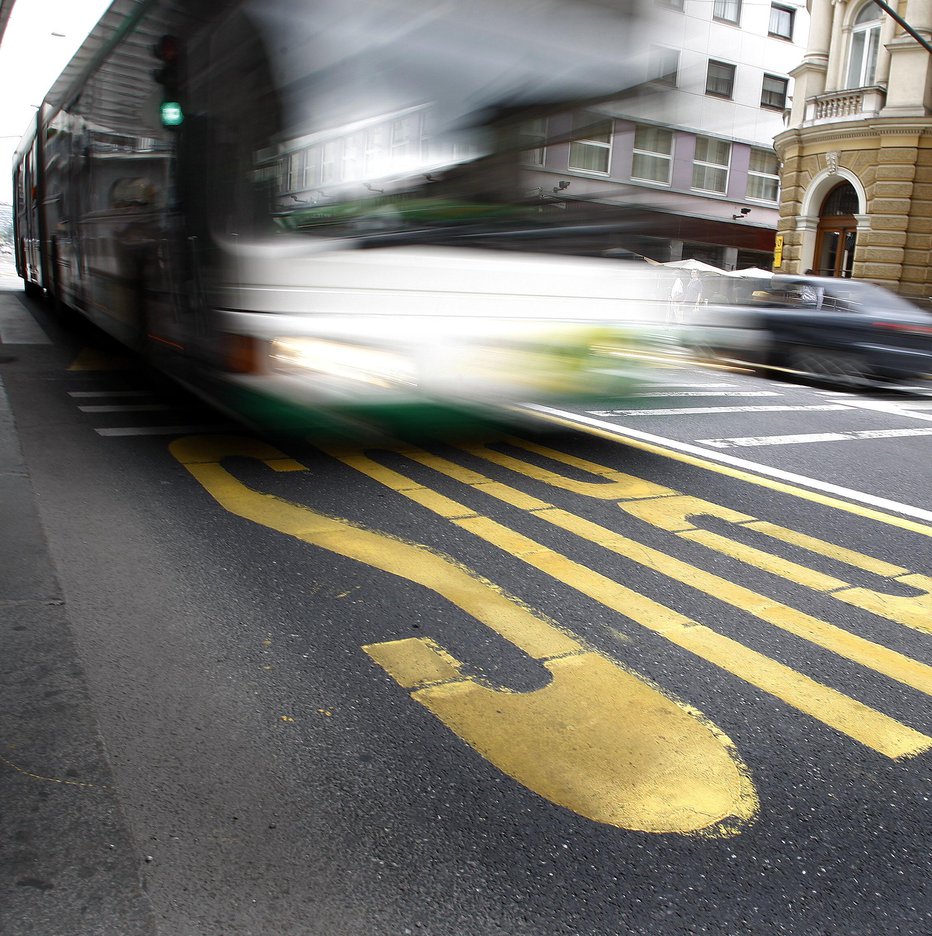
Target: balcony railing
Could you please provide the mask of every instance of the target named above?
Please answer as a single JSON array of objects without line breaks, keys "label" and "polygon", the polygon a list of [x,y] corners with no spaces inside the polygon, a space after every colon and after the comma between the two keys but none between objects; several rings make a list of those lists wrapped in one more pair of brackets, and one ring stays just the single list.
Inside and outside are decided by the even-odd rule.
[{"label": "balcony railing", "polygon": [[885,89],[878,87],[866,87],[822,94],[807,99],[805,111],[804,126],[870,118],[878,116],[885,103]]}]

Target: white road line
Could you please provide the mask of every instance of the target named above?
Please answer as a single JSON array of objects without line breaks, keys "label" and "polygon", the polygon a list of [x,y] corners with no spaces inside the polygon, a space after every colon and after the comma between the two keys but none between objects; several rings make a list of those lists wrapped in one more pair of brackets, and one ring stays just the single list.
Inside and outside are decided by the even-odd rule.
[{"label": "white road line", "polygon": [[927,421],[932,421],[932,414],[917,412],[903,408],[903,404],[892,401],[884,401],[853,399],[846,402],[847,406],[859,409],[893,414],[899,416]]},{"label": "white road line", "polygon": [[742,406],[691,407],[660,409],[627,409],[597,410],[587,411],[590,415],[603,416],[617,415],[624,416],[663,416],[729,414],[742,413],[825,411],[840,411],[848,409],[847,405],[839,404],[815,404],[811,405],[776,405]]},{"label": "white road line", "polygon": [[633,396],[639,398],[661,398],[670,397],[674,398],[711,397],[726,397],[730,398],[745,397],[772,397],[781,396],[781,392],[770,390],[740,391],[736,390],[691,390],[685,391],[673,390],[636,392]]},{"label": "white road line", "polygon": [[77,407],[81,412],[88,413],[142,412],[147,412],[166,411],[172,408],[165,404],[156,403],[154,404],[116,404],[94,405],[84,405]]},{"label": "white road line", "polygon": [[749,437],[740,437],[717,439],[700,439],[696,442],[718,448],[782,445],[857,440],[921,436],[932,435],[932,428],[914,428],[908,429],[867,430],[857,431]]},{"label": "white road line", "polygon": [[719,390],[729,390],[735,388],[737,385],[729,383],[705,383],[683,382],[683,383],[667,381],[659,381],[658,379],[657,383],[665,388],[673,388]]},{"label": "white road line", "polygon": [[198,433],[226,432],[236,429],[236,426],[229,424],[224,425],[216,424],[212,425],[164,426],[132,427],[119,427],[99,429],[94,430],[100,435],[111,437],[136,436],[179,435]]},{"label": "white road line", "polygon": [[726,454],[718,451],[640,431],[633,428],[596,419],[583,415],[537,404],[526,404],[524,408],[532,412],[555,417],[584,426],[590,426],[620,437],[626,436],[670,449],[699,457],[830,494],[928,522],[932,522],[932,511],[905,504],[751,461]]},{"label": "white road line", "polygon": [[140,397],[151,396],[153,392],[145,390],[111,390],[109,391],[69,391],[68,395],[74,398],[88,399],[99,398],[117,398]]}]

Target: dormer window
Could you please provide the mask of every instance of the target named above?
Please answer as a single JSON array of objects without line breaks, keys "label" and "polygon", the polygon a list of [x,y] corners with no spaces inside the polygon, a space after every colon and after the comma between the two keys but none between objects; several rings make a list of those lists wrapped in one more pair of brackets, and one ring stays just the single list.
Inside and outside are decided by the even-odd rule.
[{"label": "dormer window", "polygon": [[851,37],[846,88],[858,88],[870,86],[874,83],[878,50],[880,45],[881,11],[873,2],[868,2],[862,7],[854,21]]}]

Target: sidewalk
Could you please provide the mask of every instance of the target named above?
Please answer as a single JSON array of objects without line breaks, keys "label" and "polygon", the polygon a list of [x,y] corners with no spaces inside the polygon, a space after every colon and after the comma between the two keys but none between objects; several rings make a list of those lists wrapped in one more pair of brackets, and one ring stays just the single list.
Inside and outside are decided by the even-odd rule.
[{"label": "sidewalk", "polygon": [[31,345],[49,342],[22,299],[21,283],[5,257],[0,258],[0,565],[0,932],[5,936],[133,936],[156,933],[151,911],[140,881],[139,860],[115,792],[62,595],[48,549],[3,382]]}]

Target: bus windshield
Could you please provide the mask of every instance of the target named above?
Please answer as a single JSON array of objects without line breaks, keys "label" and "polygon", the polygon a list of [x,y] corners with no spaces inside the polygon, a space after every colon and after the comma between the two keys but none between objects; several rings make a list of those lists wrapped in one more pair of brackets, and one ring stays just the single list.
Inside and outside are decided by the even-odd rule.
[{"label": "bus windshield", "polygon": [[411,239],[486,244],[532,240],[552,228],[589,223],[585,204],[565,191],[567,185],[546,173],[547,149],[585,140],[596,176],[611,133],[611,119],[592,107],[625,94],[643,67],[634,51],[642,22],[632,2],[579,2],[567,18],[566,5],[553,0],[449,2],[445,0],[367,0],[348,5],[340,0],[255,0],[241,4],[209,33],[206,73],[192,82],[195,105],[199,86],[212,116],[205,141],[212,205],[222,206],[213,227],[357,238],[370,245]]}]

